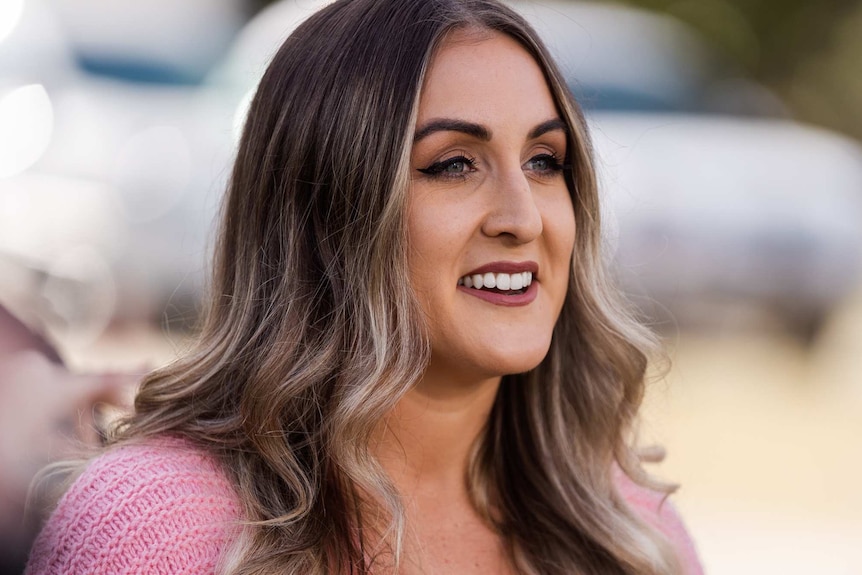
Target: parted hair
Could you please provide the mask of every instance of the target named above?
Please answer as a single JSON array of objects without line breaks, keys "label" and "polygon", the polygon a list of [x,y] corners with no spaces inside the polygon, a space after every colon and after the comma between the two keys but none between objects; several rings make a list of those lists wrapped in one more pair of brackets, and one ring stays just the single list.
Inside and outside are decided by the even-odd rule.
[{"label": "parted hair", "polygon": [[466,482],[476,512],[503,538],[514,568],[525,574],[665,574],[678,569],[669,545],[626,507],[615,487],[614,474],[622,472],[638,483],[655,487],[642,470],[631,437],[653,340],[632,318],[606,276],[601,251],[598,191],[590,143],[583,117],[537,34],[513,11],[494,0],[339,0],[310,17],[289,36],[271,61],[250,107],[224,203],[203,324],[196,344],[183,358],[147,377],[136,397],[134,412],[117,427],[113,442],[167,433],[188,437],[220,459],[244,506],[247,523],[220,568],[229,574],[307,574],[392,572],[399,570],[406,519],[400,496],[369,448],[373,428],[420,378],[431,356],[428,335],[408,278],[405,216],[410,184],[409,163],[422,81],[438,46],[456,29],[492,30],[515,38],[541,67],[569,134],[566,182],[575,205],[576,245],[568,292],[546,358],[531,372],[504,376],[486,428],[473,446]]}]

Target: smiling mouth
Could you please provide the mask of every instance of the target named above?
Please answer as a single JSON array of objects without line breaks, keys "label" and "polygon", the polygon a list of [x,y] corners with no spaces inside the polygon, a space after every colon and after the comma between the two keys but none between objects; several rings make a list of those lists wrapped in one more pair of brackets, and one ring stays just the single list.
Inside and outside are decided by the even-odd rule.
[{"label": "smiling mouth", "polygon": [[462,276],[458,281],[458,285],[477,290],[508,295],[517,295],[525,293],[533,280],[533,274],[529,271],[514,273],[497,273],[489,272],[482,274],[475,274]]}]

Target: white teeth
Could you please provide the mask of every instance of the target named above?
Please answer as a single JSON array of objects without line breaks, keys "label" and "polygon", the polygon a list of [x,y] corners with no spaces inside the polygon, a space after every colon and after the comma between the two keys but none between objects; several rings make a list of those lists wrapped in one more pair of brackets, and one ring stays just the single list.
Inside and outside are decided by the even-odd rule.
[{"label": "white teeth", "polygon": [[490,272],[483,274],[466,275],[458,279],[458,285],[462,285],[468,288],[478,289],[487,288],[491,289],[496,288],[502,291],[519,290],[527,288],[532,282],[532,272],[527,271],[513,274],[499,273]]},{"label": "white teeth", "polygon": [[496,287],[496,275],[490,272],[483,275],[483,284],[485,288],[492,289]]}]

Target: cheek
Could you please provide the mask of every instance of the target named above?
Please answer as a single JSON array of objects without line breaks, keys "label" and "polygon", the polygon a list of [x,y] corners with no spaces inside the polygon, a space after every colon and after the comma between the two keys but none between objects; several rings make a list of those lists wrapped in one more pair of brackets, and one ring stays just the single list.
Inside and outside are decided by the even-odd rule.
[{"label": "cheek", "polygon": [[576,238],[576,227],[574,210],[571,198],[567,192],[565,196],[560,195],[546,206],[544,223],[545,235],[552,256],[558,264],[566,261],[571,264]]},{"label": "cheek", "polygon": [[471,213],[470,209],[437,201],[431,201],[426,197],[419,196],[409,207],[407,221],[407,234],[409,249],[409,266],[411,278],[415,288],[447,281],[458,268],[462,252],[466,249],[473,224],[464,217]]},{"label": "cheek", "polygon": [[417,293],[423,293],[434,278],[434,270],[439,264],[441,258],[438,242],[435,242],[435,227],[428,217],[418,217],[414,212],[408,221],[408,242],[409,250],[408,263],[411,285]]},{"label": "cheek", "polygon": [[450,222],[437,206],[414,202],[410,207],[407,220],[408,258],[409,281],[425,313],[433,316],[433,310],[440,304],[435,302],[440,296],[452,262],[454,249],[451,244]]},{"label": "cheek", "polygon": [[551,312],[556,322],[563,307],[570,284],[577,231],[572,203],[567,194],[564,199],[558,200],[545,223],[545,232],[549,261],[553,262],[553,268],[560,271],[553,274],[552,284],[548,284],[550,298]]}]

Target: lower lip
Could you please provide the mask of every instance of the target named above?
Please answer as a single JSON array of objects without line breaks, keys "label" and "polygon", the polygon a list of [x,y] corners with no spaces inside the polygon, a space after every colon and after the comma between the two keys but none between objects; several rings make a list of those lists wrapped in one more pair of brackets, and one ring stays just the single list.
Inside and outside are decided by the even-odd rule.
[{"label": "lower lip", "polygon": [[535,279],[523,293],[512,295],[506,295],[501,293],[488,291],[480,289],[469,288],[465,286],[458,286],[459,290],[467,294],[491,303],[495,305],[512,307],[523,306],[530,304],[536,299],[538,291],[538,283]]}]

